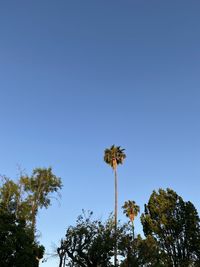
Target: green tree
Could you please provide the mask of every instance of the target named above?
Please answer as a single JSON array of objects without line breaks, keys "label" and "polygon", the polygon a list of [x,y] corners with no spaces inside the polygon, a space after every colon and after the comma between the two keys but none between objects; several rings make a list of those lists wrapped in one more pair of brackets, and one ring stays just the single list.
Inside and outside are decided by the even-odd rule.
[{"label": "green tree", "polygon": [[22,206],[22,209],[26,209],[23,206],[26,206],[27,210],[29,210],[30,217],[29,218],[30,223],[33,230],[35,229],[36,222],[36,218],[38,211],[39,208],[44,208],[42,207],[48,208],[51,203],[51,197],[52,199],[54,193],[58,193],[59,189],[60,189],[62,188],[62,184],[61,179],[53,174],[51,168],[35,168],[31,176],[22,176],[20,179],[20,186],[21,184],[27,196]]},{"label": "green tree", "polygon": [[124,237],[127,238],[123,240],[124,244],[123,245],[124,256],[124,260],[121,262],[120,267],[151,267],[162,267],[166,266],[160,258],[160,252],[159,247],[155,239],[151,236],[146,236],[148,237],[144,239],[143,240],[139,234],[134,240],[128,236]]},{"label": "green tree", "polygon": [[134,220],[136,216],[137,216],[140,211],[140,209],[138,205],[136,205],[135,201],[127,200],[129,201],[125,201],[124,205],[122,206],[123,210],[123,213],[129,218],[132,225],[132,226],[133,240],[134,238]]},{"label": "green tree", "polygon": [[[111,166],[114,172],[115,180],[115,209],[114,213],[115,225],[115,231],[117,231],[117,220],[118,202],[118,193],[117,174],[117,167],[119,164],[123,164],[124,159],[126,158],[126,154],[124,152],[125,149],[121,149],[121,147],[112,145],[109,149],[105,149],[104,154],[104,160],[107,164]],[[114,263],[116,267],[117,265],[117,242],[115,248]]]},{"label": "green tree", "polygon": [[2,176],[1,179],[0,194],[0,198],[1,208],[2,208],[12,213],[16,213],[14,214],[17,215],[18,207],[19,207],[20,191],[19,185],[13,181],[8,178],[4,176]]},{"label": "green tree", "polygon": [[35,240],[31,230],[26,226],[26,222],[24,220],[16,218],[15,214],[11,213],[3,208],[1,206],[0,211],[0,267],[8,267],[12,266],[13,267],[37,267],[39,264],[39,260],[43,257],[44,251],[44,247],[38,244]]},{"label": "green tree", "polygon": [[[96,267],[105,266],[109,267],[113,266],[111,262],[111,258],[113,255],[113,249],[115,245],[115,234],[113,228],[113,221],[111,217],[104,223],[100,220],[92,220],[92,211],[86,216],[84,211],[83,215],[79,216],[75,226],[68,226],[66,233],[65,238],[61,240],[61,243],[57,250],[60,260],[59,267],[69,266],[78,267]],[[120,230],[118,230],[117,235],[120,235]]]},{"label": "green tree", "polygon": [[[0,255],[8,255],[10,250],[11,256],[8,258],[9,262],[4,261],[5,267],[16,266],[10,263],[11,258],[14,258],[16,263],[21,257],[20,255],[34,255],[36,264],[44,252],[44,247],[38,245],[36,234],[36,217],[38,213],[38,210],[44,207],[47,208],[51,203],[51,199],[62,187],[61,179],[53,174],[51,168],[38,168],[33,170],[32,176],[21,176],[19,180],[15,182],[9,178],[1,177],[0,194],[0,211],[1,213],[0,226],[6,234],[3,239],[6,241],[0,245]],[[20,266],[28,266],[32,267],[30,264]],[[21,243],[22,237],[24,241]],[[29,260],[31,257],[27,256]],[[6,231],[6,226],[8,230]]]},{"label": "green tree", "polygon": [[184,202],[183,200],[177,193],[170,189],[164,190],[160,188],[158,192],[154,191],[150,197],[148,204],[145,207],[145,213],[141,217],[141,221],[143,225],[143,229],[146,236],[151,235],[156,240],[159,245],[160,250],[160,254],[165,261],[165,266],[183,267],[190,266],[200,266],[200,220],[197,211],[191,202]]},{"label": "green tree", "polygon": [[0,188],[0,199],[2,204],[4,208],[15,214],[16,218],[20,218],[25,220],[27,224],[29,224],[35,233],[36,221],[36,217],[38,213],[38,210],[44,207],[48,208],[51,203],[51,199],[55,193],[59,193],[59,191],[62,187],[62,183],[60,178],[54,175],[51,168],[37,168],[33,170],[31,177],[27,175],[22,175],[19,180],[20,181],[15,182],[8,178],[2,177],[2,184]]}]

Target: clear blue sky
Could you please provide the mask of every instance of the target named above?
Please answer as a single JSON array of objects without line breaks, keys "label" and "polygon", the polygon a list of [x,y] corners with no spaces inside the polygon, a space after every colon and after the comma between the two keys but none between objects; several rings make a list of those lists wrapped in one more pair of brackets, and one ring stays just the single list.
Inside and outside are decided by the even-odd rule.
[{"label": "clear blue sky", "polygon": [[[103,163],[103,150],[113,144],[120,145],[126,149],[127,158],[123,166],[119,168],[119,207],[128,199],[134,199],[140,206],[142,211],[153,189],[170,187],[185,199],[193,202],[200,212],[199,194],[200,182],[200,18],[200,0],[136,1],[83,1],[20,0],[16,1],[0,1],[0,149],[1,153],[0,172],[12,178],[17,178],[17,164],[29,174],[33,168],[52,166],[55,174],[61,177],[64,185],[60,204],[54,202],[52,207],[39,213],[38,228],[41,233],[41,241],[50,253],[53,243],[58,244],[59,239],[64,237],[66,226],[74,223],[82,208],[93,210],[97,217],[106,218],[113,209],[114,204],[113,175],[112,170]],[[40,266],[49,267],[57,266],[54,259]],[[136,223],[136,232],[141,233],[142,229],[138,217]],[[120,211],[119,216],[121,220],[126,220]]]}]

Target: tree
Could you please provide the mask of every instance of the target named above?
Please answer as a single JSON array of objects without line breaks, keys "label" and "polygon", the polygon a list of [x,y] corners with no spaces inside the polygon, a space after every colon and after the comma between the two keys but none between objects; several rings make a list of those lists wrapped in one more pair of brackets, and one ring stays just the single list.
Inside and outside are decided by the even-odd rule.
[{"label": "tree", "polygon": [[200,220],[197,212],[194,206],[191,202],[184,202],[183,200],[177,193],[170,189],[164,190],[160,188],[158,192],[154,191],[150,197],[148,204],[145,207],[145,213],[141,217],[141,221],[143,225],[143,229],[146,236],[151,235],[158,243],[160,250],[160,254],[165,261],[165,266],[181,267],[192,266],[200,266]]},{"label": "tree", "polygon": [[16,216],[17,217],[20,198],[20,189],[18,184],[8,178],[4,176],[2,176],[1,179],[0,194],[0,198],[1,208],[15,214]]},{"label": "tree", "polygon": [[62,184],[61,179],[53,174],[51,168],[35,168],[31,176],[22,176],[20,179],[20,184],[24,187],[24,191],[27,195],[25,202],[26,205],[29,210],[30,218],[29,218],[31,225],[32,229],[35,230],[36,220],[37,213],[39,208],[44,208],[42,207],[48,208],[51,203],[52,194],[54,193],[58,193],[58,190],[62,188]]},{"label": "tree", "polygon": [[[69,266],[78,267],[96,267],[113,266],[111,262],[111,258],[113,255],[113,249],[115,245],[115,234],[113,230],[113,222],[111,217],[104,223],[100,220],[92,220],[92,212],[85,216],[85,212],[80,216],[78,218],[75,226],[68,226],[66,233],[65,238],[61,240],[61,243],[57,250],[60,260],[59,267]],[[121,230],[116,233],[119,235]]]},{"label": "tree", "polygon": [[151,236],[146,236],[148,237],[144,239],[143,240],[139,234],[134,240],[131,238],[126,237],[126,242],[124,239],[124,246],[123,248],[125,259],[121,262],[120,267],[151,267],[149,266],[156,267],[164,267],[165,265],[160,258],[160,254],[159,247],[155,239]]},{"label": "tree", "polygon": [[138,205],[136,205],[135,201],[127,200],[129,201],[125,201],[124,205],[122,206],[123,210],[123,213],[129,218],[132,225],[133,238],[134,240],[134,219],[138,214],[140,211],[140,209]]},{"label": "tree", "polygon": [[16,218],[15,214],[11,213],[0,206],[0,266],[3,267],[28,267],[26,266],[33,267],[38,267],[39,261],[43,256],[44,252],[44,247],[38,244],[35,240],[31,230],[26,226],[26,222],[24,220]]},{"label": "tree", "polygon": [[39,208],[48,208],[51,203],[51,199],[54,193],[58,193],[59,189],[62,189],[62,184],[61,179],[53,174],[51,168],[37,168],[33,170],[33,171],[31,176],[25,175],[20,177],[19,181],[15,182],[8,178],[2,176],[2,185],[0,188],[0,199],[2,204],[4,208],[15,214],[17,218],[24,219],[30,226],[35,233],[36,221],[36,217],[38,213]]},{"label": "tree", "polygon": [[[117,178],[117,167],[119,164],[123,164],[123,162],[126,157],[125,153],[124,152],[125,149],[121,149],[121,147],[112,145],[109,149],[105,149],[104,154],[104,160],[107,164],[111,166],[114,172],[115,180],[115,210],[114,214],[115,222],[115,233],[117,230],[117,222],[118,198]],[[116,242],[115,248],[114,263],[116,267],[117,265],[117,244]]]},{"label": "tree", "polygon": [[[44,247],[38,244],[36,236],[36,218],[39,209],[44,207],[47,208],[51,203],[51,199],[54,193],[58,193],[58,191],[62,186],[61,179],[53,174],[51,168],[38,168],[33,170],[32,176],[21,176],[17,182],[5,177],[1,177],[0,194],[0,227],[5,234],[2,238],[4,240],[0,247],[0,255],[7,255],[8,260],[9,261],[4,261],[5,267],[11,266],[15,267],[18,261],[20,259],[24,257],[24,260],[20,260],[20,262],[26,262],[26,265],[20,265],[26,267],[27,266],[32,267],[31,264],[27,264],[25,257],[36,263],[33,267],[37,266],[39,259],[41,259],[44,253]],[[14,263],[10,264],[12,259]],[[33,261],[31,257],[35,257]],[[11,257],[8,257],[9,253]]]}]

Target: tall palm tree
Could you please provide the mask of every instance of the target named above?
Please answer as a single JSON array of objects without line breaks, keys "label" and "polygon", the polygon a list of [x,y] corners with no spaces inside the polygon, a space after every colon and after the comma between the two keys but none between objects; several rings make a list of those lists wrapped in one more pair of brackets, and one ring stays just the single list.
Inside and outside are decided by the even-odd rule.
[{"label": "tall palm tree", "polygon": [[131,224],[132,222],[133,239],[134,239],[134,220],[136,216],[137,216],[140,211],[140,209],[138,205],[136,205],[135,201],[127,200],[129,201],[125,201],[124,205],[122,207],[124,211],[123,212],[130,220]]},{"label": "tall palm tree", "polygon": [[[121,149],[121,147],[119,146],[112,145],[112,146],[104,151],[104,160],[107,164],[111,166],[114,172],[115,182],[115,208],[114,212],[115,226],[115,233],[116,235],[117,227],[117,218],[118,202],[118,198],[117,179],[117,167],[119,164],[123,164],[123,162],[126,157],[125,153],[124,152],[125,149]],[[117,241],[115,245],[114,261],[114,265],[117,266]]]}]

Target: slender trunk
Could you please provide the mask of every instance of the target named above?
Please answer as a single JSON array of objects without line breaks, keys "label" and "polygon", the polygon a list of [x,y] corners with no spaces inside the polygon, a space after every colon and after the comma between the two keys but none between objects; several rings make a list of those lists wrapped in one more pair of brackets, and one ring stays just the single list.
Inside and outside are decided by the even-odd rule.
[{"label": "slender trunk", "polygon": [[21,194],[22,190],[22,185],[20,181],[19,186],[19,192],[17,196],[16,197],[16,208],[15,215],[16,213],[16,218],[19,218],[19,208],[21,200],[21,196],[22,192]]},{"label": "slender trunk", "polygon": [[59,267],[62,267],[63,265],[63,255],[59,255],[60,258]]},{"label": "slender trunk", "polygon": [[36,212],[37,210],[35,200],[32,205],[31,214],[32,218],[31,219],[31,228],[34,236],[35,236],[36,224]]},{"label": "slender trunk", "polygon": [[64,258],[63,267],[67,266],[66,265],[66,255],[65,253]]},{"label": "slender trunk", "polygon": [[114,258],[114,266],[116,267],[117,265],[117,219],[118,203],[118,194],[117,179],[117,172],[115,167],[114,171],[115,175],[115,217],[114,215],[115,219],[115,243]]},{"label": "slender trunk", "polygon": [[66,255],[61,252],[61,254],[59,254],[59,259],[60,259],[59,263],[59,267],[63,267],[64,265],[63,264],[63,260],[65,256]]},{"label": "slender trunk", "polygon": [[134,222],[132,220],[132,230],[133,240],[134,242]]}]

